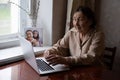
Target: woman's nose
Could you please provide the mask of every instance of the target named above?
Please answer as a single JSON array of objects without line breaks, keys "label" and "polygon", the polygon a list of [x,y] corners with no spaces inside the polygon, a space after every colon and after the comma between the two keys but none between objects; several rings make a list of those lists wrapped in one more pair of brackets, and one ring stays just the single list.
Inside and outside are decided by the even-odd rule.
[{"label": "woman's nose", "polygon": [[77,27],[79,25],[79,21],[77,19],[76,23]]}]

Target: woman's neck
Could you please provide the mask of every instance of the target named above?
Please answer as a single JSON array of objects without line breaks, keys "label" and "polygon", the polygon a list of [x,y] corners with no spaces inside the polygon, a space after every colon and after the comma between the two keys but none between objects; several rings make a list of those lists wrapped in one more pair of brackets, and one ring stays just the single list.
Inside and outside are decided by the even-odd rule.
[{"label": "woman's neck", "polygon": [[85,30],[80,32],[81,35],[84,36],[89,32],[90,28],[86,28]]}]

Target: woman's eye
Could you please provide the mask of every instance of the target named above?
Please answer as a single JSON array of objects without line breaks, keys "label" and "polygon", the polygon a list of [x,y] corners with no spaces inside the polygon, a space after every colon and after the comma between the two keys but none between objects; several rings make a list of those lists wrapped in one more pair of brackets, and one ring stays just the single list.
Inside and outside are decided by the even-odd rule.
[{"label": "woman's eye", "polygon": [[84,21],[86,19],[81,18],[83,19],[79,19],[80,21]]},{"label": "woman's eye", "polygon": [[75,19],[73,18],[74,21],[78,19]]}]

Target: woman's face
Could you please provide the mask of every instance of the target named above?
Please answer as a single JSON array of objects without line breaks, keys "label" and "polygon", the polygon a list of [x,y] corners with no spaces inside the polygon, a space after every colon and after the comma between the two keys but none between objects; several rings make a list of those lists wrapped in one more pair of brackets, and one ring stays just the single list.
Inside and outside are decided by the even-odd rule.
[{"label": "woman's face", "polygon": [[34,37],[37,37],[39,33],[36,31],[33,33]]},{"label": "woman's face", "polygon": [[26,36],[29,38],[33,37],[33,33],[31,31],[27,31]]},{"label": "woman's face", "polygon": [[87,19],[87,17],[81,12],[76,12],[75,14],[74,12],[73,19],[73,25],[78,31],[83,32],[84,32],[89,29],[90,25],[91,25],[91,21]]}]

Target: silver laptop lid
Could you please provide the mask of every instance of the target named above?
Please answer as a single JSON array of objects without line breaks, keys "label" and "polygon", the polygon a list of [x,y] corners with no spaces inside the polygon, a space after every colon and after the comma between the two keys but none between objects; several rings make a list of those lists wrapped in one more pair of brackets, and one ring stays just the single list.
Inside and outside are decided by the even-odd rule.
[{"label": "silver laptop lid", "polygon": [[[30,42],[25,39],[26,38],[20,37],[19,36],[21,46],[23,51],[24,57],[27,63],[39,74],[44,75],[45,74],[57,72],[69,70],[69,67],[65,65],[59,64],[54,66],[50,65],[53,69],[54,67],[54,70],[43,71],[39,69],[41,68],[38,68],[38,67],[34,53],[33,48]],[[47,64],[48,62],[47,63],[44,57],[40,57],[36,59],[41,59],[45,61]],[[47,65],[45,68],[46,70]],[[44,64],[44,66],[45,66],[45,65]],[[39,67],[40,67],[40,66],[39,65]]]},{"label": "silver laptop lid", "polygon": [[36,61],[36,60],[32,46],[32,44],[23,37],[19,36],[20,44],[22,48],[25,61],[30,65],[31,65],[34,70],[38,73],[40,74],[38,68]]}]

